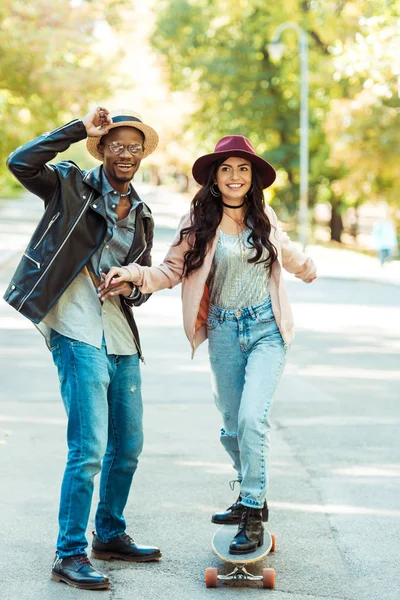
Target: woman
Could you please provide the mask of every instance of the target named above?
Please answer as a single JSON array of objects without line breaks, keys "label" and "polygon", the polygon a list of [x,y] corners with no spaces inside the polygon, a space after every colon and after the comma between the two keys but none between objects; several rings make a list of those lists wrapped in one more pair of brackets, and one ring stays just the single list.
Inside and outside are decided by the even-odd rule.
[{"label": "woman", "polygon": [[113,286],[129,280],[145,294],[182,283],[184,328],[194,351],[208,336],[213,388],[216,404],[222,416],[221,442],[233,461],[240,487],[240,497],[226,512],[213,514],[212,522],[238,524],[238,531],[229,547],[232,554],[242,554],[254,551],[263,543],[263,521],[268,519],[266,499],[269,469],[269,409],[286,360],[286,352],[293,337],[293,320],[281,272],[281,266],[309,284],[317,276],[313,261],[299,252],[280,228],[274,211],[264,203],[263,190],[272,184],[276,176],[275,171],[269,163],[257,155],[249,140],[242,136],[226,136],[217,143],[214,153],[200,157],[193,165],[193,176],[202,187],[193,200],[190,212],[182,218],[174,242],[160,267],[143,267],[134,263],[121,268],[112,267],[98,293],[102,300],[113,294]]}]

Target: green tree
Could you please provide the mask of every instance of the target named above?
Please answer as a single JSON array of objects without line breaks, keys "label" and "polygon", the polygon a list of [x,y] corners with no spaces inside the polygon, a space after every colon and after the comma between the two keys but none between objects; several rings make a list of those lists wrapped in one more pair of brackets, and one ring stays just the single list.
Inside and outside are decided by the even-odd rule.
[{"label": "green tree", "polygon": [[[350,168],[337,154],[332,155],[332,128],[327,127],[328,118],[335,121],[335,99],[345,99],[362,85],[361,78],[355,80],[345,74],[338,77],[338,58],[343,55],[343,61],[351,60],[353,43],[363,34],[366,21],[376,14],[386,15],[387,20],[397,15],[399,3],[380,0],[335,1],[317,0],[307,1],[293,0],[282,3],[267,3],[262,0],[238,0],[234,3],[224,0],[172,0],[157,3],[159,7],[153,44],[163,57],[172,87],[177,90],[190,89],[197,102],[197,109],[187,126],[195,132],[200,148],[207,150],[222,135],[240,133],[247,135],[253,142],[258,152],[279,168],[278,185],[274,187],[274,205],[280,205],[280,214],[293,214],[297,207],[299,176],[299,62],[296,35],[289,31],[283,34],[287,50],[283,60],[278,63],[271,62],[267,46],[277,25],[286,21],[295,21],[309,33],[310,92],[310,203],[322,196],[331,203],[333,237],[340,240],[341,228],[340,212],[356,199],[351,193],[346,179]],[[321,188],[330,188],[329,193],[321,194]]]},{"label": "green tree", "polygon": [[91,101],[104,99],[109,94],[113,69],[112,56],[98,53],[101,48],[101,34],[107,25],[116,26],[119,18],[119,8],[125,2],[112,0],[53,0],[50,6],[47,0],[28,2],[20,0],[3,0],[0,7],[0,120],[2,134],[0,138],[0,182],[3,194],[8,180],[4,161],[9,152],[28,139],[79,115]]},{"label": "green tree", "polygon": [[358,203],[366,198],[384,198],[390,203],[399,205],[400,149],[399,145],[400,121],[399,103],[400,91],[400,68],[395,57],[400,45],[400,34],[397,22],[386,15],[362,19],[361,30],[355,38],[347,43],[345,50],[339,47],[334,58],[336,81],[346,81],[347,97],[332,101],[331,111],[326,120],[326,130],[331,147],[331,165],[347,164],[346,172],[338,183]]}]

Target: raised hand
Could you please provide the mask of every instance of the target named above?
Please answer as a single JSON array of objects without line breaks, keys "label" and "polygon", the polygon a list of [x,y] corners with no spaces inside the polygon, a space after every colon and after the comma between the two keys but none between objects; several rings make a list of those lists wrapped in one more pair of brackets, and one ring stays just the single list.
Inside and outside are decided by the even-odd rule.
[{"label": "raised hand", "polygon": [[82,119],[86,129],[88,137],[100,137],[106,134],[112,124],[112,120],[109,111],[104,107],[98,106],[84,117]]}]

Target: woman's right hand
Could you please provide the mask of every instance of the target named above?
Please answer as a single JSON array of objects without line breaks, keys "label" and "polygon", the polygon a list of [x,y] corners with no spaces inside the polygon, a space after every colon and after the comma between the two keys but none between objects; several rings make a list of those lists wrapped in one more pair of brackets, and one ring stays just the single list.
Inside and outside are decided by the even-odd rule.
[{"label": "woman's right hand", "polygon": [[117,294],[128,295],[132,291],[131,285],[128,294],[126,292],[125,286],[129,285],[126,282],[134,283],[135,276],[134,278],[126,267],[112,267],[106,276],[103,272],[102,275],[102,280],[99,285],[97,290],[98,292],[98,297],[103,301],[109,297]]},{"label": "woman's right hand", "polygon": [[134,278],[130,271],[127,267],[112,267],[107,274],[104,279],[103,284],[105,288],[119,284],[123,282],[130,282],[135,284]]}]

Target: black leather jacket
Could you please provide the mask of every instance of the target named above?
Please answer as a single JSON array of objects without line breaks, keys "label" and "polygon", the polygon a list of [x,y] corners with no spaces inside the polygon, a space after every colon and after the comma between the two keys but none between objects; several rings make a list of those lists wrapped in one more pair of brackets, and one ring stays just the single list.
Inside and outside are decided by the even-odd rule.
[{"label": "black leather jacket", "polygon": [[[107,230],[104,203],[101,187],[101,166],[89,171],[82,171],[73,161],[64,161],[54,164],[46,164],[74,143],[87,137],[86,129],[79,119],[42,135],[19,148],[8,157],[7,164],[10,170],[26,189],[44,200],[45,211],[33,235],[5,293],[4,300],[34,323],[40,322],[101,245]],[[136,209],[136,225],[134,241],[126,259],[126,265],[133,262],[150,267],[154,225],[150,209],[143,203]],[[139,293],[133,301],[120,296],[121,307],[132,331],[139,354],[142,359],[138,330],[132,314],[131,305],[139,306],[151,295]]]}]

